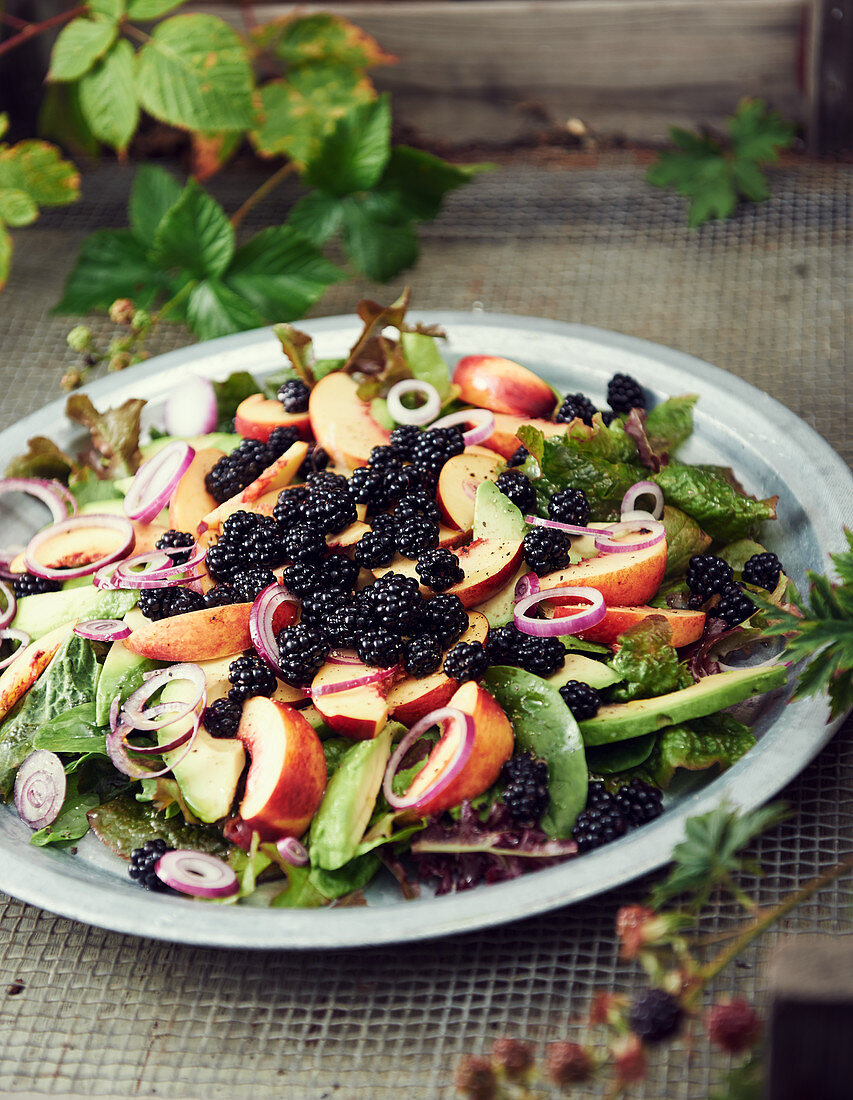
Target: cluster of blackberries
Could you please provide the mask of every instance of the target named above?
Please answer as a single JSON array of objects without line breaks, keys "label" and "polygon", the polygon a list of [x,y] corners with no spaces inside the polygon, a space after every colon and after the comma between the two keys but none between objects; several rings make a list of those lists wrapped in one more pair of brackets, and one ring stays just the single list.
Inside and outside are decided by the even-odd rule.
[{"label": "cluster of blackberries", "polygon": [[528,566],[539,576],[558,570],[566,568],[570,562],[571,537],[566,533],[556,528],[535,526],[524,536],[523,543],[524,558]]},{"label": "cluster of blackberries", "polygon": [[[609,381],[607,389],[607,401],[611,411],[602,411],[602,419],[607,426],[617,414],[629,413],[633,408],[645,409],[647,404],[646,395],[639,383],[629,375],[617,372]],[[567,395],[555,417],[555,422],[566,423],[576,418],[591,427],[595,413],[599,411],[588,397],[581,393]]]},{"label": "cluster of blackberries", "polygon": [[277,393],[277,398],[282,404],[287,413],[302,413],[308,411],[310,391],[307,385],[299,379],[292,379],[285,382],[279,389]]},{"label": "cluster of blackberries", "polygon": [[130,864],[128,869],[129,877],[143,887],[152,891],[165,892],[170,889],[158,877],[155,870],[156,863],[166,852],[174,850],[161,837],[147,841],[140,847],[133,850],[130,855]]},{"label": "cluster of blackberries", "polygon": [[243,490],[300,438],[298,429],[290,427],[281,427],[273,430],[266,442],[254,439],[244,439],[231,453],[220,458],[205,477],[205,487],[217,503],[223,503]]},{"label": "cluster of blackberries", "polygon": [[169,528],[155,543],[156,549],[166,552],[174,565],[182,564],[187,561],[190,555],[190,550],[195,544],[195,537],[190,533]]},{"label": "cluster of blackberries", "polygon": [[[722,559],[712,554],[694,555],[689,561],[686,576],[686,583],[691,595],[688,601],[689,607],[698,608],[713,597],[717,597],[716,601],[708,610],[708,615],[724,620],[728,626],[736,626],[750,617],[757,608],[740,584],[734,581],[733,568]],[[749,583],[759,583],[748,579],[754,577],[770,582],[775,574],[777,582],[781,568],[774,554],[762,554],[751,557],[744,567],[744,579]]]},{"label": "cluster of blackberries", "polygon": [[544,678],[551,676],[565,665],[565,650],[561,641],[555,637],[542,637],[526,634],[511,623],[505,626],[489,631],[486,648],[490,664],[516,666]]},{"label": "cluster of blackberries", "polygon": [[32,595],[58,591],[62,586],[62,582],[38,576],[27,572],[15,574],[12,584],[14,595],[19,599]]},{"label": "cluster of blackberries", "polygon": [[595,781],[589,784],[586,807],[578,816],[572,831],[572,837],[577,843],[579,853],[595,849],[625,834],[629,827],[636,827],[657,817],[663,812],[662,793],[659,789],[635,777],[627,784],[620,786],[615,793],[609,793],[603,782]]},{"label": "cluster of blackberries", "polygon": [[505,785],[501,798],[511,817],[520,824],[532,826],[538,822],[548,807],[550,799],[548,785],[549,774],[547,762],[538,759],[530,752],[523,752],[511,757],[502,767],[500,778]]},{"label": "cluster of blackberries", "polygon": [[586,683],[575,680],[570,680],[565,684],[558,691],[577,722],[595,717],[602,703],[601,695],[599,691]]}]

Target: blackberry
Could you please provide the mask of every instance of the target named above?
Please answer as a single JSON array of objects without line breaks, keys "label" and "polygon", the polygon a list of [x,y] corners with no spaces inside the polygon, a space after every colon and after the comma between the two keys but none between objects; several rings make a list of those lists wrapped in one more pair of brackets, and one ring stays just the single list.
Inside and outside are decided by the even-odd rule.
[{"label": "blackberry", "polygon": [[292,686],[308,687],[328,655],[328,646],[322,633],[315,627],[300,623],[283,629],[277,636],[277,642],[279,649],[279,667],[284,681]]},{"label": "blackberry", "polygon": [[394,446],[384,445],[380,445],[372,447],[368,460],[368,466],[373,469],[386,469],[390,467],[400,467],[402,464],[402,457],[400,453]]},{"label": "blackberry", "polygon": [[269,465],[267,445],[255,439],[245,439],[235,450],[219,459],[206,476],[205,483],[207,490],[219,505],[243,490]]},{"label": "blackberry", "polygon": [[708,614],[724,620],[728,626],[733,627],[747,620],[756,610],[756,605],[738,584],[733,582],[724,587],[721,592],[719,602]]},{"label": "blackberry", "polygon": [[252,532],[246,537],[246,551],[255,565],[277,568],[289,560],[285,544],[286,529],[270,516],[261,516],[258,524]]},{"label": "blackberry", "polygon": [[591,427],[593,417],[597,410],[590,400],[580,392],[565,398],[555,417],[556,423],[569,423],[573,418],[578,418]]},{"label": "blackberry", "polygon": [[635,777],[628,784],[620,786],[616,792],[615,799],[617,806],[630,825],[639,826],[660,816],[663,811],[663,796],[660,789]]},{"label": "blackberry", "polygon": [[242,702],[231,698],[225,697],[216,700],[205,709],[202,716],[202,721],[208,733],[215,738],[232,738],[236,737],[242,713]]},{"label": "blackberry", "polygon": [[607,401],[614,413],[628,413],[633,408],[645,409],[647,405],[646,397],[642,387],[632,376],[622,373],[615,373],[607,385]]},{"label": "blackberry", "polygon": [[511,468],[519,466],[523,464],[529,456],[529,452],[525,446],[519,446],[513,453],[511,457],[507,461],[507,466]]},{"label": "blackberry", "polygon": [[397,663],[402,655],[403,645],[401,636],[388,630],[381,628],[365,632],[357,639],[356,648],[359,659],[366,665],[382,667],[388,667]]},{"label": "blackberry", "polygon": [[235,544],[243,543],[256,530],[262,518],[256,513],[243,510],[239,510],[228,516],[223,525],[221,540]]},{"label": "blackberry", "polygon": [[782,570],[781,564],[777,556],[771,552],[765,552],[754,555],[747,560],[743,569],[742,580],[746,583],[773,591],[778,583]]},{"label": "blackberry", "polygon": [[438,474],[449,459],[463,452],[465,447],[462,430],[454,426],[423,431],[413,444],[411,450],[411,459],[414,464]]},{"label": "blackberry", "polygon": [[212,578],[219,582],[229,582],[235,573],[250,564],[245,545],[240,545],[222,537],[218,542],[208,549],[205,558],[205,567]]},{"label": "blackberry", "polygon": [[589,805],[578,816],[572,830],[572,837],[578,845],[578,852],[581,853],[595,849],[625,834],[628,824],[611,797],[606,801],[602,800]]},{"label": "blackberry", "polygon": [[353,471],[348,484],[348,491],[356,502],[367,505],[367,514],[372,515],[388,506],[388,500],[385,491],[385,480],[381,471],[371,469],[367,467],[361,467]]},{"label": "blackberry", "polygon": [[410,639],[405,647],[403,661],[407,673],[416,677],[423,677],[436,671],[441,666],[443,653],[441,644],[438,638],[429,634],[420,634]]},{"label": "blackberry", "polygon": [[591,780],[588,785],[585,809],[588,809],[598,805],[603,805],[612,809],[616,808],[615,798],[607,789],[604,783],[599,780]]},{"label": "blackberry", "polygon": [[155,543],[155,548],[167,552],[172,561],[176,565],[186,562],[189,556],[188,548],[195,546],[195,539],[192,534],[169,528]]},{"label": "blackberry", "polygon": [[502,627],[490,630],[487,638],[486,647],[491,665],[512,665],[516,663],[516,658],[520,633],[514,625],[510,623]]},{"label": "blackberry", "polygon": [[393,429],[390,435],[390,444],[403,459],[411,459],[414,445],[423,433],[421,428],[415,425],[403,425]]},{"label": "blackberry", "polygon": [[273,516],[277,522],[286,528],[301,519],[303,508],[309,496],[309,490],[303,486],[298,486],[285,489],[279,494],[277,502],[273,510]]},{"label": "blackberry", "polygon": [[321,584],[321,566],[310,564],[295,564],[282,571],[281,582],[284,587],[294,595],[303,598],[309,593],[317,590]]},{"label": "blackberry", "polygon": [[170,889],[156,876],[155,865],[163,854],[174,849],[168,845],[166,841],[160,838],[156,838],[145,842],[141,847],[133,850],[130,855],[130,865],[128,871],[130,878],[146,889],[159,892],[165,892]]},{"label": "blackberry", "polygon": [[358,639],[362,624],[362,617],[356,607],[351,604],[343,603],[331,609],[319,626],[324,636],[330,645],[335,648],[354,648]]},{"label": "blackberry", "polygon": [[315,525],[305,522],[300,522],[291,527],[287,533],[285,540],[285,545],[287,556],[293,563],[308,564],[318,564],[324,557],[328,548],[322,530]]},{"label": "blackberry", "polygon": [[555,493],[550,499],[548,505],[548,516],[551,520],[572,525],[587,526],[590,514],[590,507],[585,492],[580,489],[568,488]]},{"label": "blackberry", "polygon": [[275,675],[263,659],[256,655],[246,655],[236,658],[228,667],[228,679],[232,686],[229,692],[229,699],[241,702],[249,697],[259,695],[269,697],[275,692],[277,683]]},{"label": "blackberry", "polygon": [[241,602],[253,602],[258,595],[266,588],[277,583],[276,579],[271,569],[260,566],[255,566],[238,572],[231,577],[230,584],[241,598]]},{"label": "blackberry", "polygon": [[472,680],[479,680],[485,673],[489,665],[489,659],[484,645],[480,642],[460,643],[453,647],[444,659],[443,669],[444,673],[460,683]]},{"label": "blackberry", "polygon": [[437,522],[422,516],[409,516],[398,522],[395,537],[397,550],[404,556],[411,559],[417,559],[425,551],[433,550],[438,546],[439,536],[439,526]]},{"label": "blackberry", "polygon": [[535,527],[524,536],[523,543],[525,561],[534,572],[539,576],[565,568],[569,563],[570,557],[569,552],[571,543],[568,535],[558,529],[541,527]]},{"label": "blackberry", "polygon": [[271,464],[289,450],[292,445],[300,439],[300,434],[297,428],[281,426],[274,429],[270,434],[267,441],[267,465]]},{"label": "blackberry", "polygon": [[137,606],[144,616],[155,621],[198,610],[205,607],[204,597],[200,594],[179,586],[140,590]]},{"label": "blackberry", "polygon": [[559,688],[560,695],[576,721],[580,721],[593,718],[597,713],[602,702],[600,694],[596,689],[585,683],[570,679],[565,685]]},{"label": "blackberry", "polygon": [[63,585],[61,581],[43,578],[25,571],[24,573],[16,574],[12,582],[13,591],[17,599],[21,599],[31,595],[59,591]]},{"label": "blackberry", "polygon": [[368,569],[389,565],[396,555],[396,547],[393,533],[387,533],[375,530],[366,532],[356,544],[354,551],[354,560],[359,566],[363,566]]},{"label": "blackberry", "polygon": [[348,604],[351,598],[350,593],[336,588],[322,588],[319,590],[308,594],[302,598],[302,621],[316,626],[320,629],[324,629],[324,621],[331,612]]},{"label": "blackberry", "polygon": [[642,991],[635,997],[630,1009],[628,1021],[632,1031],[643,1041],[654,1044],[676,1035],[680,1028],[683,1016],[683,1011],[677,999],[663,989],[649,988]]},{"label": "blackberry", "polygon": [[228,605],[243,602],[239,592],[230,584],[226,583],[217,583],[204,596],[204,606],[209,608]]},{"label": "blackberry", "polygon": [[309,444],[307,452],[298,472],[298,478],[307,481],[309,477],[320,472],[325,470],[330,461],[330,456],[324,449],[315,444]]},{"label": "blackberry", "polygon": [[701,596],[705,599],[720,591],[733,580],[733,571],[731,566],[722,559],[712,554],[693,555],[689,560],[686,575],[686,584],[691,593]]},{"label": "blackberry", "polygon": [[508,499],[520,509],[523,514],[536,513],[536,492],[529,479],[522,472],[515,470],[506,470],[500,474],[496,480],[496,486]]},{"label": "blackberry", "polygon": [[403,497],[396,506],[394,517],[398,520],[415,516],[425,517],[431,520],[439,521],[440,515],[439,509],[435,500],[422,491]]},{"label": "blackberry", "polygon": [[366,615],[375,626],[397,634],[408,635],[421,632],[425,608],[425,602],[420,595],[418,582],[415,578],[389,572],[360,593],[360,604]]},{"label": "blackberry", "polygon": [[468,615],[458,596],[450,594],[439,594],[427,601],[423,614],[423,630],[437,637],[442,646],[446,647],[457,641],[469,627]]},{"label": "blackberry", "polygon": [[500,777],[505,786],[501,799],[513,819],[522,824],[535,825],[548,807],[550,799],[548,784],[549,775],[547,763],[543,760],[538,759],[529,751],[511,757],[502,767]]},{"label": "blackberry", "polygon": [[537,637],[520,632],[521,640],[517,646],[515,663],[524,670],[547,679],[565,665],[565,649],[558,637]]},{"label": "blackberry", "polygon": [[311,474],[307,479],[307,485],[311,493],[348,492],[349,482],[345,476],[324,469]]},{"label": "blackberry", "polygon": [[302,413],[308,410],[310,391],[307,385],[299,379],[292,379],[285,382],[278,390],[277,398],[282,404],[287,413]]},{"label": "blackberry", "polygon": [[357,504],[347,492],[335,491],[319,493],[312,492],[304,507],[304,521],[314,525],[324,534],[336,534],[357,520]]},{"label": "blackberry", "polygon": [[397,525],[397,520],[396,516],[386,512],[383,512],[375,515],[371,519],[371,527],[373,531],[378,533],[389,534],[393,537],[396,535]]},{"label": "blackberry", "polygon": [[416,571],[422,583],[437,592],[441,592],[464,580],[464,572],[457,557],[448,549],[435,549],[423,553],[417,560]]},{"label": "blackberry", "polygon": [[415,491],[420,491],[420,481],[414,483],[411,475],[403,467],[389,467],[381,470],[382,478],[382,492],[386,507],[395,505],[405,496],[411,492],[414,486]]},{"label": "blackberry", "polygon": [[330,556],[323,561],[320,568],[320,575],[323,583],[334,589],[352,590],[357,580],[359,572],[359,565],[350,559],[338,554]]}]

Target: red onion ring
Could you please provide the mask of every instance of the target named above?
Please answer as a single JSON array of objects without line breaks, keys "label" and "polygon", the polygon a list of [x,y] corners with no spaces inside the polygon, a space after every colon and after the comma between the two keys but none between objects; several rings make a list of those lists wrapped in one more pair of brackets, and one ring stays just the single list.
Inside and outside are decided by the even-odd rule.
[{"label": "red onion ring", "polygon": [[0,614],[0,629],[5,628],[15,617],[17,606],[17,600],[12,588],[0,579],[0,591],[5,599],[6,607]]},{"label": "red onion ring", "polygon": [[[129,758],[128,751],[137,751],[126,744],[126,737],[133,732],[133,727],[126,724],[117,724],[106,737],[106,748],[108,756],[116,769],[131,778],[136,779],[157,778],[168,773],[183,760],[192,748],[196,738],[199,726],[199,716],[195,713],[189,739],[185,743],[185,748],[178,760],[156,771],[147,770]],[[111,728],[113,724],[113,712],[111,707]],[[169,750],[161,747],[160,752]]]},{"label": "red onion ring", "polygon": [[[134,753],[145,755],[158,755],[175,750],[185,744],[195,733],[191,726],[185,731],[177,735],[169,742],[162,744],[142,746],[131,744],[128,740],[130,729],[122,738],[125,748]],[[150,707],[147,712],[148,715],[163,715],[163,724],[169,724],[187,715],[181,715],[175,718],[175,707],[184,704],[163,703]],[[194,720],[197,726],[199,719],[199,714],[194,714]]]},{"label": "red onion ring", "polygon": [[515,587],[514,594],[514,603],[530,595],[539,592],[540,588],[540,583],[539,578],[535,572],[529,572],[520,578]]},{"label": "red onion ring", "polygon": [[652,514],[654,519],[659,519],[663,513],[664,499],[663,492],[657,484],[649,480],[641,480],[634,484],[626,491],[621,504],[620,512],[624,513],[633,509],[638,498],[645,495],[651,495],[655,502]]},{"label": "red onion ring", "polygon": [[164,406],[164,428],[169,435],[184,437],[202,435],[209,433],[215,430],[218,419],[218,410],[215,390],[209,379],[199,375],[190,375],[175,385],[170,392]]},{"label": "red onion ring", "polygon": [[[178,721],[199,708],[203,709],[206,702],[206,678],[203,669],[197,664],[185,662],[175,664],[165,669],[156,670],[148,674],[142,686],[129,696],[121,709],[121,720],[137,730],[155,730],[167,724]],[[152,708],[147,712],[143,709],[147,701],[168,682],[175,679],[186,680],[195,688],[195,697],[190,701],[175,701],[168,704],[170,713],[166,718],[159,714],[155,720],[148,716],[156,712],[156,708]]]},{"label": "red onion ring", "polygon": [[[87,514],[69,517],[42,530],[31,539],[25,551],[25,564],[28,571],[38,576],[56,580],[71,579],[95,573],[103,566],[123,558],[134,547],[135,535],[131,522],[124,517],[113,514]],[[82,566],[63,568],[54,568],[41,564],[36,557],[37,552],[42,545],[57,535],[87,527],[92,528],[105,527],[114,529],[124,536],[124,541],[116,548],[93,561]]]},{"label": "red onion ring", "polygon": [[357,655],[354,651],[343,649],[334,649],[329,652],[327,659],[329,663],[344,664],[360,664],[361,662]]},{"label": "red onion ring", "polygon": [[[601,553],[617,553],[643,550],[656,545],[665,539],[666,533],[664,525],[658,520],[649,521],[633,520],[624,522],[619,522],[608,525],[607,529],[601,529],[601,534],[595,536],[595,546]],[[649,536],[638,541],[629,543],[612,541],[612,537],[617,537],[624,534],[641,533],[649,531]]]},{"label": "red onion ring", "polygon": [[35,750],[23,762],[17,772],[14,788],[15,805],[20,818],[33,830],[38,830],[53,823],[59,815],[65,798],[66,788],[66,776],[63,764],[56,754],[47,750]]},{"label": "red onion ring", "polygon": [[466,446],[479,443],[491,436],[495,428],[495,416],[490,410],[474,408],[464,410],[444,416],[429,425],[429,430],[473,422],[475,426],[467,431],[463,432],[463,439]]},{"label": "red onion ring", "polygon": [[[98,587],[145,589],[174,586],[190,580],[198,579],[202,572],[201,565],[206,555],[206,549],[195,545],[186,562],[175,565],[167,553],[160,551],[153,551],[140,554],[121,560],[110,575],[108,583],[100,583]],[[141,571],[135,567],[145,565]]]},{"label": "red onion ring", "polygon": [[305,866],[309,861],[309,855],[307,849],[296,838],[287,836],[280,839],[276,842],[276,848],[281,859],[293,866]]},{"label": "red onion ring", "polygon": [[646,510],[640,509],[634,509],[620,513],[620,522],[640,521],[649,522],[655,521],[656,517]]},{"label": "red onion ring", "polygon": [[[416,379],[408,379],[397,382],[390,388],[386,399],[389,413],[395,421],[401,424],[421,426],[434,419],[439,414],[441,407],[441,398],[435,386],[430,383]],[[413,410],[403,405],[400,399],[405,393],[421,393],[425,398],[423,403]]]},{"label": "red onion ring", "polygon": [[127,516],[131,519],[147,523],[151,522],[168,502],[175,488],[194,458],[195,451],[188,443],[178,441],[169,444],[139,467],[124,499],[124,509]]},{"label": "red onion ring", "polygon": [[524,516],[525,522],[533,526],[538,526],[560,530],[568,534],[575,536],[585,536],[593,533],[588,527],[579,525],[571,525],[548,519],[543,519],[537,516],[529,515]]},{"label": "red onion ring", "polygon": [[[435,710],[420,719],[403,738],[391,756],[384,775],[382,791],[391,808],[398,810],[411,809],[416,811],[430,800],[442,793],[458,775],[467,762],[474,744],[476,729],[473,718],[455,707],[443,707]],[[448,765],[428,789],[413,799],[406,795],[398,796],[393,791],[393,780],[400,763],[412,744],[434,725],[444,726],[439,744],[447,737],[451,723],[462,724],[463,736],[460,740],[458,749]]]},{"label": "red onion ring", "polygon": [[309,693],[314,698],[346,691],[380,682],[396,674],[400,669],[400,664],[391,667],[374,669],[359,676],[333,683],[325,684],[318,687],[309,689]]},{"label": "red onion ring", "polygon": [[21,492],[32,496],[44,503],[50,510],[54,522],[58,523],[76,514],[77,508],[76,502],[66,487],[56,480],[33,478],[22,478],[11,477],[0,479],[0,494],[11,492]]},{"label": "red onion ring", "polygon": [[166,885],[179,892],[202,898],[218,898],[232,896],[239,891],[239,882],[235,873],[223,860],[209,854],[183,849],[164,852],[155,865],[155,874]]},{"label": "red onion ring", "polygon": [[127,637],[132,633],[131,627],[121,620],[113,619],[100,619],[98,620],[88,620],[77,624],[74,628],[73,633],[87,639],[97,641],[117,641]]},{"label": "red onion ring", "polygon": [[[526,634],[541,637],[547,637],[577,634],[598,624],[607,613],[603,595],[595,589],[584,586],[570,587],[566,586],[545,589],[525,597],[516,604],[514,610],[514,620],[516,628]],[[542,601],[559,597],[591,601],[591,607],[572,616],[546,620],[533,619],[526,614],[529,608]]]},{"label": "red onion ring", "polygon": [[4,669],[13,662],[30,643],[31,639],[30,635],[20,629],[11,627],[7,627],[0,629],[0,641],[7,640],[17,640],[20,644],[11,655],[0,662],[0,670]]},{"label": "red onion ring", "polygon": [[284,603],[292,603],[299,606],[299,601],[284,587],[276,583],[268,586],[256,597],[250,610],[249,621],[250,637],[257,652],[278,677],[283,678],[279,662],[279,648],[273,624],[276,612]]}]

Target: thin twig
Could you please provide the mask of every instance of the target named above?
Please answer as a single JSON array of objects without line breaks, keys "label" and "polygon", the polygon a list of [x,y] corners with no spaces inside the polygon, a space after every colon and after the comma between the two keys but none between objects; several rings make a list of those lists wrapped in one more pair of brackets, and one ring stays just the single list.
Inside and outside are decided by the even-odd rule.
[{"label": "thin twig", "polygon": [[6,12],[0,11],[0,22],[2,22],[17,29],[22,29],[31,25],[31,21],[28,21]]},{"label": "thin twig", "polygon": [[238,228],[248,213],[269,194],[289,175],[296,170],[293,162],[288,162],[283,165],[251,194],[231,217],[230,221],[234,229]]},{"label": "thin twig", "polygon": [[0,45],[0,56],[22,45],[47,31],[84,13],[88,10],[85,4],[58,14],[40,23],[31,23],[23,27],[19,32]]}]

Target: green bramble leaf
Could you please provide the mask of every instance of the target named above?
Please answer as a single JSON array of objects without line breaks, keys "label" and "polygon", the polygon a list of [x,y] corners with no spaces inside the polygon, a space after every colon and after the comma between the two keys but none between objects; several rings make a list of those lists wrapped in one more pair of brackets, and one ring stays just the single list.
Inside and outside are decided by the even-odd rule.
[{"label": "green bramble leaf", "polygon": [[739,104],[734,115],[727,120],[727,128],[735,156],[739,160],[749,160],[759,163],[775,163],[778,159],[780,150],[789,146],[792,142],[796,132],[793,124],[785,120],[779,112],[770,110],[762,100],[757,98],[744,98]]},{"label": "green bramble leaf", "polygon": [[240,296],[218,279],[212,278],[199,282],[190,293],[186,313],[187,322],[194,333],[203,341],[236,332],[256,328],[263,324],[263,318]]},{"label": "green bramble leaf", "polygon": [[478,175],[496,168],[494,164],[453,165],[431,154],[405,146],[393,146],[386,169],[373,194],[384,200],[398,213],[404,212],[406,217],[418,220],[431,220],[439,214],[445,196],[451,191],[473,181]]},{"label": "green bramble leaf", "polygon": [[8,130],[9,126],[8,112],[0,112],[0,139],[4,136]]},{"label": "green bramble leaf", "polygon": [[419,247],[417,234],[412,224],[406,220],[397,221],[386,216],[382,208],[377,209],[372,194],[360,198],[350,197],[342,203],[342,241],[345,252],[357,269],[375,281],[384,282],[414,264],[418,257]]},{"label": "green bramble leaf", "polygon": [[153,245],[156,231],[166,214],[181,198],[183,191],[182,187],[168,171],[156,165],[146,163],[137,170],[130,196],[128,209],[131,230],[141,245],[148,247]]},{"label": "green bramble leaf", "polygon": [[167,212],[160,222],[155,232],[152,258],[157,265],[166,269],[180,269],[197,278],[222,276],[234,253],[234,230],[222,207],[194,181],[189,182],[179,199]]},{"label": "green bramble leaf", "polygon": [[75,81],[85,74],[107,51],[115,40],[117,33],[116,22],[101,15],[94,18],[77,18],[65,26],[59,34],[52,50],[50,67],[47,79],[53,81]]},{"label": "green bramble leaf", "polygon": [[125,12],[125,5],[124,0],[88,0],[87,7],[90,15],[95,16],[101,16],[113,22],[118,22]]},{"label": "green bramble leaf", "polygon": [[137,91],[141,105],[156,118],[181,128],[196,131],[222,131],[247,129],[253,124],[251,96],[253,81],[252,69],[246,47],[235,31],[219,18],[204,13],[174,16],[158,24],[137,56]]},{"label": "green bramble leaf", "polygon": [[11,261],[13,248],[11,236],[3,223],[0,221],[0,291],[4,288],[7,281],[11,265]]},{"label": "green bramble leaf", "polygon": [[288,220],[288,225],[317,246],[324,244],[334,236],[341,229],[343,222],[343,205],[338,198],[320,191],[312,191],[297,202],[291,211]]},{"label": "green bramble leaf", "polygon": [[63,160],[59,150],[46,142],[35,140],[27,140],[10,147],[0,147],[0,189],[10,188],[25,191],[40,206],[61,206],[75,201],[79,196],[80,177],[76,168],[71,162]]},{"label": "green bramble leaf", "polygon": [[38,206],[27,192],[16,189],[5,189],[0,191],[0,220],[12,227],[19,227],[31,224],[38,216]]},{"label": "green bramble leaf", "polygon": [[139,109],[134,88],[134,52],[130,43],[123,39],[116,43],[99,62],[83,76],[80,82],[80,104],[83,115],[93,135],[99,140],[120,152],[124,152],[137,128],[139,117]]},{"label": "green bramble leaf", "polygon": [[310,15],[290,14],[266,24],[255,32],[256,42],[265,49],[272,51],[280,60],[293,67],[321,62],[347,66],[354,69],[362,69],[396,62],[397,58],[385,52],[371,36],[342,16],[325,13],[315,13]]},{"label": "green bramble leaf", "polygon": [[323,141],[316,157],[307,164],[304,176],[306,183],[327,193],[338,197],[370,189],[379,181],[390,156],[390,133],[391,121],[389,96],[385,95],[372,102],[355,106],[344,116],[338,120],[333,130]]},{"label": "green bramble leaf", "polygon": [[130,0],[127,10],[128,18],[132,20],[149,21],[156,19],[164,15],[183,4],[185,0]]},{"label": "green bramble leaf", "polygon": [[150,259],[145,249],[130,230],[98,230],[85,240],[73,268],[66,279],[63,296],[52,312],[62,314],[84,313],[96,309],[108,310],[112,302],[118,297],[130,297],[139,308],[149,308],[155,301],[159,292],[168,285],[167,277]]},{"label": "green bramble leaf", "polygon": [[76,156],[97,156],[101,147],[98,141],[91,132],[80,106],[79,83],[47,83],[45,87],[39,112],[37,128],[40,136],[60,141],[64,149]]}]

